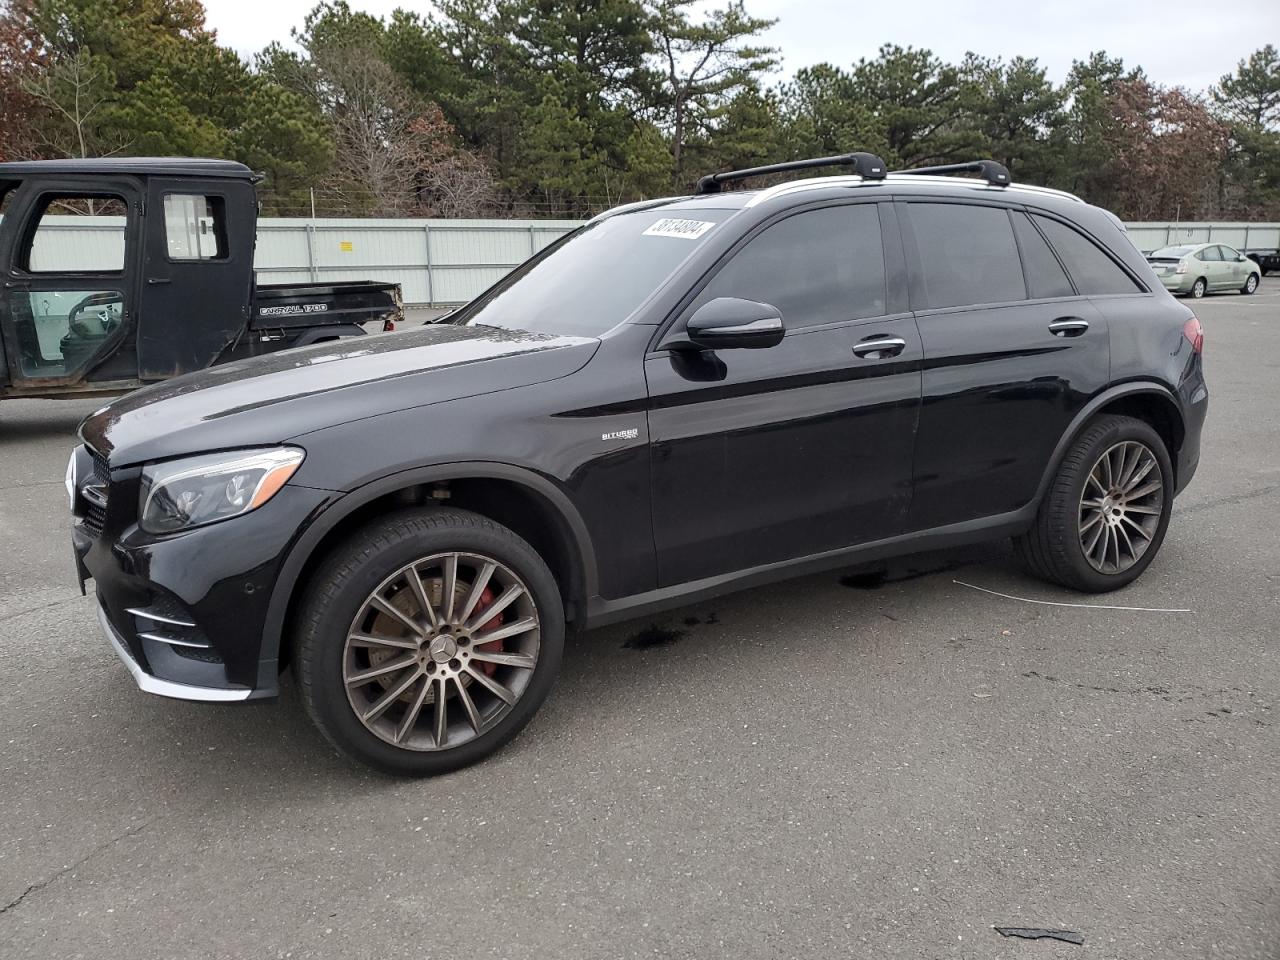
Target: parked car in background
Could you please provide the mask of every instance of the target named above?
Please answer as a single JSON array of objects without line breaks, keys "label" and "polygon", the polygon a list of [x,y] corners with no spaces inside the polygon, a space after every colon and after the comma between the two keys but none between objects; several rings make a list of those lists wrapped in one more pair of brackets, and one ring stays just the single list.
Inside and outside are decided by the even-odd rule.
[{"label": "parked car in background", "polygon": [[1245,251],[1246,256],[1258,265],[1263,276],[1272,271],[1280,271],[1280,249],[1253,249]]},{"label": "parked car in background", "polygon": [[[537,254],[447,320],[362,344],[339,342],[227,365],[132,393],[86,419],[67,472],[80,583],[93,578],[102,630],[143,690],[187,700],[246,701],[276,696],[280,669],[292,663],[307,712],[345,754],[395,774],[436,774],[479,759],[515,736],[547,696],[561,660],[566,624],[585,630],[771,581],[929,549],[1010,536],[1033,574],[1080,591],[1111,591],[1135,580],[1159,552],[1175,498],[1196,472],[1207,402],[1200,321],[1162,289],[1114,216],[1064,192],[1010,185],[1006,168],[989,160],[888,175],[879,157],[854,154],[703,177],[697,195],[633,204],[607,212]],[[859,173],[721,193],[723,182],[836,163]]]},{"label": "parked car in background", "polygon": [[403,318],[399,284],[362,281],[260,285],[255,280],[254,259],[258,205],[255,185],[261,177],[242,164],[228,161],[175,158],[111,158],[0,163],[0,201],[5,207],[0,229],[0,271],[5,285],[0,301],[0,397],[74,397],[109,395],[234,359],[276,352],[280,349],[365,334],[362,323]]},{"label": "parked car in background", "polygon": [[1246,295],[1254,293],[1259,285],[1262,272],[1258,264],[1232,247],[1217,242],[1166,246],[1148,254],[1147,260],[1165,288],[1175,294],[1199,298],[1213,292],[1236,291]]}]

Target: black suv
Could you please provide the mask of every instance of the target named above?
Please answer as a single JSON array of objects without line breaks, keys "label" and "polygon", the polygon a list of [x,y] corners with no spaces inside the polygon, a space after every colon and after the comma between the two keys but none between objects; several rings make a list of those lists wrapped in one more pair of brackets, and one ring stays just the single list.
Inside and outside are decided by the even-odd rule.
[{"label": "black suv", "polygon": [[545,699],[556,675],[567,625],[586,629],[780,578],[969,541],[1010,537],[1034,574],[1081,591],[1108,591],[1132,582],[1152,561],[1165,535],[1173,499],[1195,473],[1206,406],[1199,321],[1164,290],[1113,216],[1062,192],[1010,184],[1005,169],[989,161],[889,175],[874,156],[854,154],[790,166],[845,163],[856,173],[723,193],[721,185],[770,168],[704,177],[697,195],[618,207],[558,241],[444,321],[394,335],[324,344],[222,366],[139,390],[87,418],[68,471],[79,577],[94,579],[103,630],[143,691],[192,700],[243,701],[275,696],[282,667],[293,664],[308,713],[339,750],[385,771],[433,774],[479,759],[513,737]]}]

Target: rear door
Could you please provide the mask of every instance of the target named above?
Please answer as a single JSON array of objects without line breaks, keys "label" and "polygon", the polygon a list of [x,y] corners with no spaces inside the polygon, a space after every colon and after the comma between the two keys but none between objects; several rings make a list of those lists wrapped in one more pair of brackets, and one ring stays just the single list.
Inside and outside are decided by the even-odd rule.
[{"label": "rear door", "polygon": [[646,358],[655,539],[660,586],[683,583],[890,537],[901,532],[910,495],[912,445],[919,402],[921,346],[914,322],[906,308],[905,280],[895,219],[890,205],[862,202],[791,212],[757,230],[729,255],[676,321],[676,331],[700,304],[721,296],[769,302],[780,310],[788,330],[782,343],[770,348],[697,352],[658,350]]},{"label": "rear door", "polygon": [[69,387],[88,381],[129,381],[136,373],[133,320],[137,300],[136,265],[139,254],[140,191],[133,178],[102,176],[93,178],[37,179],[24,182],[7,207],[0,235],[0,256],[4,287],[0,305],[0,326],[11,384],[19,388]]},{"label": "rear door", "polygon": [[138,343],[140,375],[143,379],[160,379],[210,366],[246,331],[249,316],[256,221],[256,200],[252,185],[244,181],[215,179],[203,181],[155,178],[149,188],[142,289],[143,302]]},{"label": "rear door", "polygon": [[1211,245],[1202,250],[1202,256],[1205,266],[1209,289],[1214,290],[1221,290],[1230,284],[1230,265],[1224,262],[1220,245]]},{"label": "rear door", "polygon": [[921,201],[900,202],[916,314],[924,349],[923,400],[915,453],[914,492],[907,529],[928,529],[1010,513],[1030,502],[1058,440],[1085,402],[1108,382],[1109,343],[1106,319],[1072,283],[1054,251],[1023,211],[985,203]]}]

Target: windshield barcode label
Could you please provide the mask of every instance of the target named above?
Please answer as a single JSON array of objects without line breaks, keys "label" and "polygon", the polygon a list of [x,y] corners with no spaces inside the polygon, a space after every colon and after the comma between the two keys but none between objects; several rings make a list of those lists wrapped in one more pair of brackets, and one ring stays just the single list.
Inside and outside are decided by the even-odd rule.
[{"label": "windshield barcode label", "polygon": [[701,221],[669,218],[665,218],[657,221],[644,231],[643,235],[652,236],[674,237],[693,240],[699,238],[713,227],[714,223]]}]

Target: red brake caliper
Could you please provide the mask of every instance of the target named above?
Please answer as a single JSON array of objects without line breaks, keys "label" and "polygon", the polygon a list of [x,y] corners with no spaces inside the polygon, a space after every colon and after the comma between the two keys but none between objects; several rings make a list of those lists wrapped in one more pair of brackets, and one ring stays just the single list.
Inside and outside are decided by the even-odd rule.
[{"label": "red brake caliper", "polygon": [[[482,611],[492,603],[495,598],[491,588],[485,587],[476,606],[477,611]],[[497,628],[503,621],[503,614],[500,612],[493,618],[479,627],[476,632],[480,633]],[[502,639],[485,644],[478,645],[477,649],[489,652],[501,652],[503,648]],[[497,664],[482,661],[480,665],[489,676],[493,675],[497,668]]]}]

